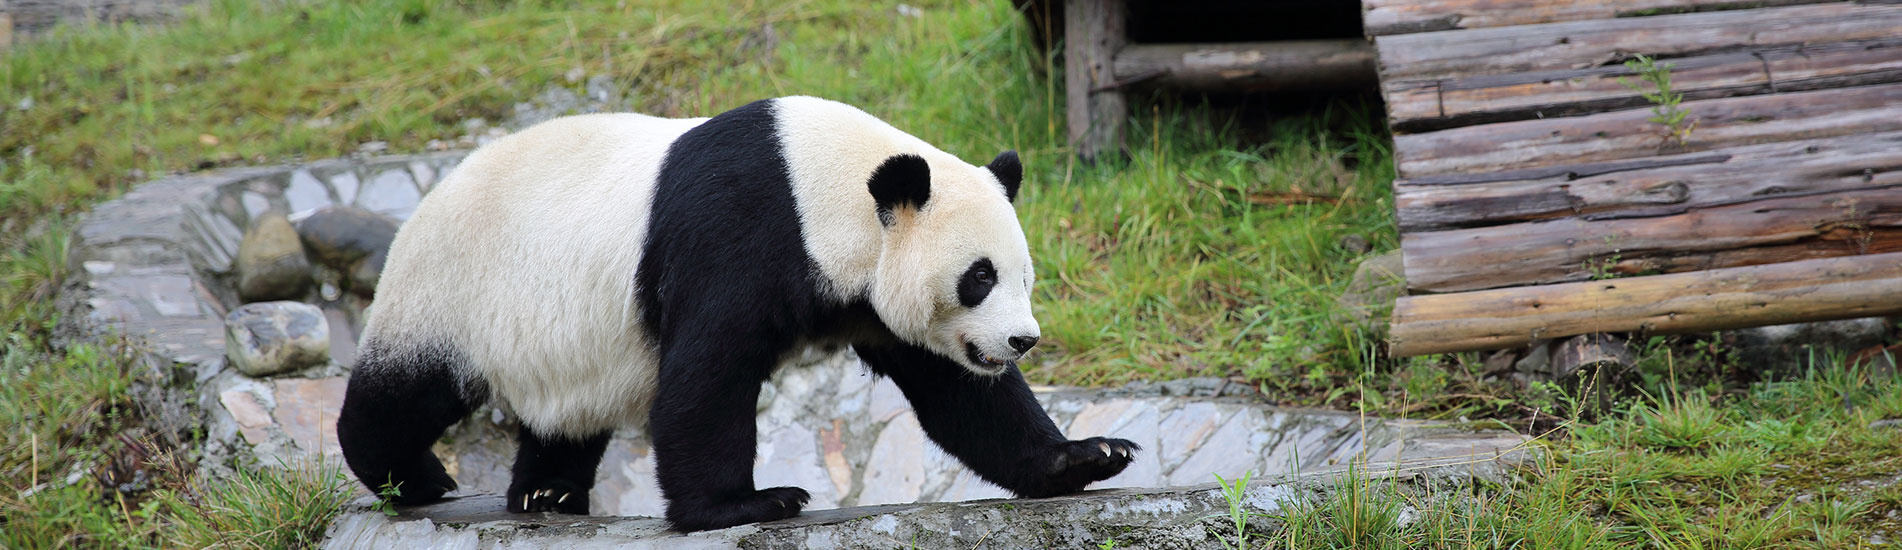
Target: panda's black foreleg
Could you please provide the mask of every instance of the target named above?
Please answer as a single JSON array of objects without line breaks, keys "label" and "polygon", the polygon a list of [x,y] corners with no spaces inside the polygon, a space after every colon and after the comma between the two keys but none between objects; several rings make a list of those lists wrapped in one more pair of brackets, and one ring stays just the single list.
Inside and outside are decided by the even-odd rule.
[{"label": "panda's black foreleg", "polygon": [[982,478],[1023,497],[1045,497],[1078,492],[1090,483],[1112,477],[1127,468],[1139,446],[1127,440],[1099,437],[1073,441],[1065,438],[1039,404],[1019,371],[1014,366],[995,376],[978,376],[956,363],[915,345],[899,343],[874,346],[857,345],[854,349],[875,373],[891,378],[909,400],[927,436]]},{"label": "panda's black foreleg", "polygon": [[580,515],[589,514],[589,493],[594,484],[598,467],[612,433],[605,432],[577,440],[558,436],[544,438],[524,424],[518,432],[518,447],[510,486],[506,493],[509,512],[556,512]]},{"label": "panda's black foreleg", "polygon": [[348,467],[369,490],[399,504],[431,503],[458,486],[430,448],[447,428],[469,414],[479,402],[464,396],[484,394],[477,388],[464,387],[456,373],[460,356],[441,347],[415,346],[395,353],[379,342],[366,342],[349,378],[336,427],[339,443]]},{"label": "panda's black foreleg", "polygon": [[[776,355],[768,346],[748,338],[680,337],[686,343],[662,353],[658,395],[649,419],[659,485],[667,500],[666,519],[679,531],[697,531],[786,518],[797,515],[809,498],[807,491],[793,486],[755,490],[752,467],[756,454],[756,404],[761,384],[769,373]],[[748,342],[744,345],[733,345],[728,342]]]}]

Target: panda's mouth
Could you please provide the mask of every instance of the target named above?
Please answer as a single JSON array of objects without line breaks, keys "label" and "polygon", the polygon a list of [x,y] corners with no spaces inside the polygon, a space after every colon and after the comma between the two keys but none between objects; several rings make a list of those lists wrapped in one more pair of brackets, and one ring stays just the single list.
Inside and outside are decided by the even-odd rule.
[{"label": "panda's mouth", "polygon": [[1014,361],[995,358],[983,353],[973,343],[966,341],[967,359],[973,364],[994,372],[1000,372],[1005,369],[1015,365]]}]

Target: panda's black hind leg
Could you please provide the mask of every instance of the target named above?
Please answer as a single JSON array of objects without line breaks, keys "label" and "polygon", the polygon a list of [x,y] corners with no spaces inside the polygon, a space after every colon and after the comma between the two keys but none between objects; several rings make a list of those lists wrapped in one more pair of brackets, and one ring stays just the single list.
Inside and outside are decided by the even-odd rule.
[{"label": "panda's black hind leg", "polygon": [[517,455],[512,472],[512,480],[506,494],[509,512],[556,512],[580,515],[589,514],[589,493],[594,484],[597,469],[612,432],[604,432],[579,440],[557,437],[542,437],[524,424],[519,431]]},{"label": "panda's black hind leg", "polygon": [[458,486],[429,448],[447,428],[469,414],[476,403],[465,397],[484,393],[465,386],[455,374],[459,355],[436,348],[423,346],[417,350],[394,353],[376,342],[367,342],[349,378],[337,425],[339,442],[347,465],[367,489],[400,504],[421,504],[435,501]]}]

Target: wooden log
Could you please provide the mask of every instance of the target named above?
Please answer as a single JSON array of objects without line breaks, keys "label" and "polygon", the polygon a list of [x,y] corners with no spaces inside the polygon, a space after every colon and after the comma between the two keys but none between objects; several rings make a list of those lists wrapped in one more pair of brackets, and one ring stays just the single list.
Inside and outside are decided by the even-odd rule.
[{"label": "wooden log", "polygon": [[1723,148],[1711,152],[1655,157],[1649,165],[1623,161],[1620,165],[1556,167],[1530,178],[1493,182],[1458,181],[1433,186],[1402,179],[1395,185],[1397,224],[1403,233],[1489,226],[1509,223],[1667,206],[1695,208],[1781,194],[1891,186],[1902,183],[1902,131]]},{"label": "wooden log", "polygon": [[1672,206],[1658,211],[1627,210],[1605,215],[1540,221],[1481,228],[1409,233],[1402,235],[1405,278],[1415,292],[1455,292],[1511,286],[1585,280],[1606,273],[1676,272],[1781,262],[1796,259],[1902,251],[1902,184],[1845,191],[1831,190],[1746,199],[1697,207]]},{"label": "wooden log", "polygon": [[1594,372],[1621,371],[1635,363],[1634,354],[1622,338],[1614,335],[1593,333],[1574,336],[1562,341],[1552,349],[1549,365],[1552,378],[1562,380],[1571,379],[1583,374],[1589,375]]},{"label": "wooden log", "polygon": [[1376,38],[1383,81],[1446,79],[1535,71],[1589,68],[1617,64],[1635,52],[1670,58],[1752,48],[1893,38],[1902,26],[1902,5],[1835,3],[1773,8],[1582,21],[1387,36]]},{"label": "wooden log", "polygon": [[1124,96],[1114,86],[1113,60],[1116,52],[1124,46],[1126,33],[1125,8],[1123,0],[1064,0],[1066,104],[1069,144],[1082,159],[1093,160],[1105,154],[1120,154],[1127,107]]},{"label": "wooden log", "polygon": [[1408,33],[1631,17],[1816,3],[1839,0],[1579,0],[1565,1],[1537,0],[1363,0],[1364,25],[1368,37]]},{"label": "wooden log", "polygon": [[[1446,80],[1387,81],[1382,89],[1395,130],[1413,132],[1467,125],[1536,118],[1549,118],[1649,106],[1648,101],[1619,80],[1636,80],[1635,72],[1622,65],[1480,76]],[[1875,40],[1773,47],[1669,60],[1673,88],[1691,100],[1902,82],[1902,36]]]},{"label": "wooden log", "polygon": [[1115,81],[1149,86],[1207,91],[1248,92],[1350,89],[1375,84],[1374,53],[1371,44],[1361,39],[1338,39],[1208,44],[1166,44],[1132,45],[1123,48],[1114,59]]},{"label": "wooden log", "polygon": [[1646,120],[1653,114],[1643,108],[1577,117],[1499,123],[1395,136],[1396,164],[1401,178],[1415,179],[1433,175],[1529,169],[1707,151],[1720,148],[1772,142],[1902,130],[1902,83],[1850,88],[1691,101],[1680,104],[1698,125],[1682,145],[1661,135],[1664,127]]},{"label": "wooden log", "polygon": [[1401,297],[1396,307],[1389,341],[1391,354],[1403,356],[1505,348],[1523,345],[1536,339],[1605,332],[1686,333],[1778,324],[1902,314],[1902,253],[1888,253],[1632,278],[1450,294]]},{"label": "wooden log", "polygon": [[1592,333],[1573,336],[1561,341],[1551,349],[1548,365],[1548,375],[1571,395],[1579,399],[1580,413],[1593,416],[1610,412],[1617,396],[1636,361],[1636,355],[1623,338],[1612,334]]}]

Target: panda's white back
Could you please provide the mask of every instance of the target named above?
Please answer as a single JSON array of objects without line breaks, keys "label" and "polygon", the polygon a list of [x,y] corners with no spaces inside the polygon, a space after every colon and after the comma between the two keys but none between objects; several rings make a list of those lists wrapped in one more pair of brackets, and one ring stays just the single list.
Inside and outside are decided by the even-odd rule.
[{"label": "panda's white back", "polygon": [[656,179],[670,143],[705,119],[666,119],[634,114],[607,114],[559,118],[507,136],[474,152],[425,198],[394,240],[365,337],[399,347],[405,342],[447,341],[462,352],[473,375],[483,378],[498,400],[526,423],[546,432],[580,436],[644,422],[656,386],[656,356],[637,322],[633,288]]}]

